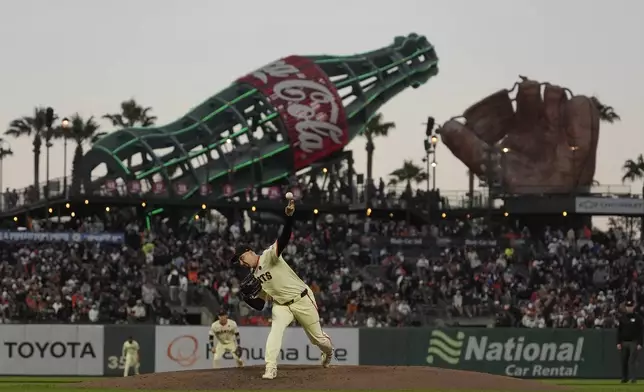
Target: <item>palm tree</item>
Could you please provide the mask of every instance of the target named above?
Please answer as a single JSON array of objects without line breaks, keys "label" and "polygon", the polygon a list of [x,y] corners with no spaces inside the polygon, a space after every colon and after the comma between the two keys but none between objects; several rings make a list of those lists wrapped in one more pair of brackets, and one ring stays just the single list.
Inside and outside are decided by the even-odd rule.
[{"label": "palm tree", "polygon": [[370,190],[373,186],[373,179],[372,175],[373,163],[373,156],[375,148],[374,139],[380,137],[386,137],[389,131],[395,128],[395,122],[383,122],[383,117],[381,113],[378,113],[370,119],[363,130],[362,134],[366,139],[367,163],[367,185],[365,189],[365,201],[369,202],[371,195],[369,195]]},{"label": "palm tree", "polygon": [[106,114],[101,117],[110,120],[113,126],[120,128],[142,127],[146,127],[154,125],[158,117],[149,115],[152,109],[151,107],[142,107],[133,99],[132,99],[121,102],[121,112],[116,114]]},{"label": "palm tree", "polygon": [[619,216],[621,217],[610,217],[608,223],[609,228],[614,230],[618,230],[627,235],[629,240],[633,240],[638,232],[641,233],[642,231],[642,220],[634,217]]},{"label": "palm tree", "polygon": [[24,137],[34,137],[32,142],[34,157],[34,184],[35,192],[39,192],[39,175],[41,151],[43,138],[47,141],[47,146],[50,146],[49,141],[52,135],[46,125],[46,108],[40,107],[35,107],[33,116],[25,116],[10,122],[9,127],[4,134],[10,136],[17,138]]},{"label": "palm tree", "polygon": [[622,178],[622,182],[630,181],[631,182],[641,179],[644,179],[644,158],[643,154],[639,154],[636,160],[628,159],[623,165],[622,169],[625,173]]},{"label": "palm tree", "polygon": [[411,193],[412,186],[411,185],[412,182],[419,184],[429,180],[429,175],[422,167],[415,164],[410,160],[405,160],[402,167],[393,171],[390,175],[392,177],[399,183],[404,182],[406,183],[406,188],[405,192]]},{"label": "palm tree", "polygon": [[85,120],[76,112],[69,120],[69,128],[57,127],[55,135],[58,138],[63,138],[74,141],[76,145],[72,162],[72,172],[71,195],[78,194],[80,191],[81,178],[80,177],[80,165],[84,154],[83,147],[84,144],[92,144],[106,134],[106,132],[98,132],[100,125],[95,121],[93,116]]},{"label": "palm tree", "polygon": [[590,99],[599,111],[600,121],[610,123],[614,123],[621,120],[621,117],[617,114],[612,106],[605,105],[600,101],[598,97],[594,96]]},{"label": "palm tree", "polygon": [[[13,152],[11,148],[5,148],[5,142],[3,138],[0,138],[0,195],[2,195],[3,191],[3,163],[4,159],[8,157],[13,155]],[[0,201],[0,206],[2,203],[2,201]]]},{"label": "palm tree", "polygon": [[[629,181],[631,182],[644,179],[644,158],[643,154],[639,154],[636,160],[628,159],[623,165],[622,169],[625,173],[622,178],[622,182]],[[644,238],[644,217],[642,217],[641,222],[641,229],[642,227],[641,237]],[[644,183],[642,189],[642,197],[644,197]]]}]

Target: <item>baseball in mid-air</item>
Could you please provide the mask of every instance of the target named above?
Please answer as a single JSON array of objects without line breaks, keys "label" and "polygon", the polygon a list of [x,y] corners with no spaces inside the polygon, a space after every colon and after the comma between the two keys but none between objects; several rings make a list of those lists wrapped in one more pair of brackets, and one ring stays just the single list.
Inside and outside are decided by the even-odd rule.
[{"label": "baseball in mid-air", "polygon": [[285,196],[285,197],[287,200],[291,200],[295,197],[294,196],[292,192],[287,192]]}]

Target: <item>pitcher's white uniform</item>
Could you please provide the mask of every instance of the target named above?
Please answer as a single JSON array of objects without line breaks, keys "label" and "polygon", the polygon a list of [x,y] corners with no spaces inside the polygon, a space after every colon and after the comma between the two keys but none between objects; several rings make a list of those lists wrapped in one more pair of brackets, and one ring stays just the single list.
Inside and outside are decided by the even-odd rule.
[{"label": "pitcher's white uniform", "polygon": [[125,358],[124,373],[124,377],[128,376],[129,371],[130,367],[134,369],[134,374],[137,375],[139,374],[139,369],[140,365],[139,358],[139,344],[134,340],[130,341],[126,340],[123,345],[122,350],[122,354]]},{"label": "pitcher's white uniform", "polygon": [[213,368],[217,368],[218,362],[225,353],[229,351],[237,363],[238,367],[243,365],[242,360],[236,354],[237,345],[236,338],[239,333],[238,326],[234,320],[228,319],[225,325],[222,325],[219,320],[215,321],[211,326],[209,331],[209,335],[216,338],[217,342],[215,348],[215,352],[213,356],[212,363]]},{"label": "pitcher's white uniform", "polygon": [[263,292],[259,295],[263,297],[271,297],[273,301],[271,330],[267,339],[265,358],[267,367],[276,368],[285,330],[294,319],[302,326],[311,343],[321,349],[322,353],[330,357],[333,352],[332,342],[327,334],[322,331],[316,302],[313,294],[309,287],[302,281],[283,258],[277,255],[276,245],[274,244],[263,252],[259,259],[259,263],[252,273],[261,283]]}]

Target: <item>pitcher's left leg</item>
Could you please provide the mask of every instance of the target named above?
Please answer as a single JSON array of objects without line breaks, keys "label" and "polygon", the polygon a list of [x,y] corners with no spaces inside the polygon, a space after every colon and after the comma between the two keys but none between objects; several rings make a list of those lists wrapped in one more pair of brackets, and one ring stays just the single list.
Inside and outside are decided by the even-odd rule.
[{"label": "pitcher's left leg", "polygon": [[303,328],[311,343],[319,348],[322,352],[322,366],[328,367],[333,356],[333,347],[331,339],[322,329],[316,302],[311,291],[308,295],[290,306],[292,312],[297,321]]},{"label": "pitcher's left leg", "polygon": [[267,338],[265,353],[265,360],[266,364],[265,373],[261,378],[268,379],[274,379],[277,374],[277,360],[282,347],[283,335],[288,325],[292,322],[294,317],[289,307],[276,304],[273,304],[272,311],[271,329]]}]

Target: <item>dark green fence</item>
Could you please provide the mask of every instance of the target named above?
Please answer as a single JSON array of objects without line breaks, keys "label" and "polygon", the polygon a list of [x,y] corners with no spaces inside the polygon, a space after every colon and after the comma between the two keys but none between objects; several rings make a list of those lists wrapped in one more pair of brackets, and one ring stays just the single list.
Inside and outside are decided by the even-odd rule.
[{"label": "dark green fence", "polygon": [[[416,328],[368,329],[360,330],[360,365],[432,366],[474,371],[528,378],[619,378],[619,356],[616,346],[615,330],[528,329],[489,329],[485,328],[439,329]],[[643,367],[639,366],[640,377],[644,374]]]}]

